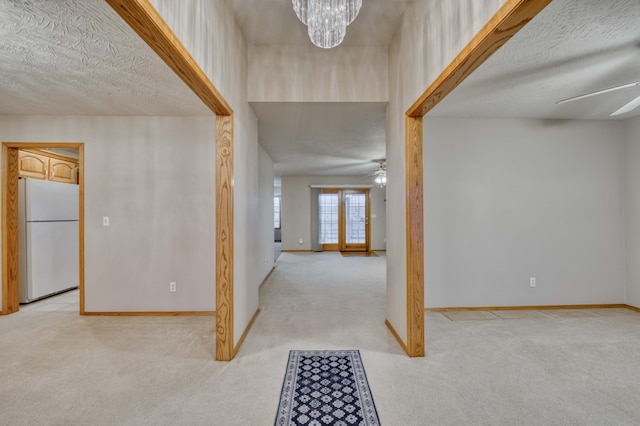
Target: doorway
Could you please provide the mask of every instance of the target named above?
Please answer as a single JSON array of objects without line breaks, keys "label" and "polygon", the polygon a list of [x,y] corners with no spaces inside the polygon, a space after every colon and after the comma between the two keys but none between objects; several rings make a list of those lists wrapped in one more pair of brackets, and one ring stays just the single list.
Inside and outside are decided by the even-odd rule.
[{"label": "doorway", "polygon": [[323,188],[319,195],[318,203],[319,207],[319,239],[324,251],[359,252],[370,252],[370,190],[362,188],[354,189],[343,189]]},{"label": "doorway", "polygon": [[77,150],[78,160],[77,180],[78,188],[78,266],[79,310],[80,314],[84,314],[84,160],[84,143],[26,143],[4,142],[2,146],[2,313],[4,315],[19,311],[19,273],[20,269],[19,248],[19,187],[18,180],[20,172],[19,161],[19,151],[27,149],[36,150],[58,149],[71,150]]}]

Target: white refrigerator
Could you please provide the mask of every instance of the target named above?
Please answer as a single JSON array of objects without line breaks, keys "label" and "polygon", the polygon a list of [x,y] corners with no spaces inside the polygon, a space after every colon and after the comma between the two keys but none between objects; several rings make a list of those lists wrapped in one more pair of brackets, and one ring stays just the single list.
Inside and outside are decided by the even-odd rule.
[{"label": "white refrigerator", "polygon": [[79,286],[79,185],[26,178],[19,178],[19,261],[20,303],[26,303]]}]

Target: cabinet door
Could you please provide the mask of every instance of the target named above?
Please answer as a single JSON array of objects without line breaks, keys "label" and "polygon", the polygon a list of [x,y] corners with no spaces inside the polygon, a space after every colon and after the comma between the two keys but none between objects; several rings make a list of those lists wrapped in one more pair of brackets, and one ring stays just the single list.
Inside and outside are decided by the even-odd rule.
[{"label": "cabinet door", "polygon": [[50,170],[49,175],[49,180],[58,182],[71,183],[77,183],[76,174],[76,164],[72,162],[53,158],[49,159],[49,166]]},{"label": "cabinet door", "polygon": [[45,156],[28,152],[19,151],[19,176],[40,179],[47,179],[48,173],[49,158]]}]

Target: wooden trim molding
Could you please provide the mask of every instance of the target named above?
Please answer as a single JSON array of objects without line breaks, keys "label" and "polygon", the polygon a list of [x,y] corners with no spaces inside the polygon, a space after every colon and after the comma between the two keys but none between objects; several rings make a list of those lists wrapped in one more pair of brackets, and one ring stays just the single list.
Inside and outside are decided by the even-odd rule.
[{"label": "wooden trim molding", "polygon": [[105,0],[124,20],[192,90],[203,102],[209,108],[217,115],[232,115],[232,109],[198,64],[152,5],[149,0]]},{"label": "wooden trim molding", "polygon": [[624,307],[628,309],[636,312],[640,312],[640,308],[630,305],[624,305]]},{"label": "wooden trim molding", "polygon": [[3,143],[2,148],[2,261],[2,315],[13,313],[19,311],[19,292],[18,225],[19,221],[18,214],[18,150],[10,147],[8,143]]},{"label": "wooden trim molding", "polygon": [[260,309],[257,309],[239,340],[237,344],[234,349],[234,357],[238,352],[255,321],[257,317],[260,312]]},{"label": "wooden trim molding", "polygon": [[234,339],[234,288],[233,284],[234,268],[234,231],[233,188],[233,116],[216,116],[216,123],[216,313],[216,360],[223,361],[229,361],[234,358],[235,350],[233,345]]},{"label": "wooden trim molding", "polygon": [[498,11],[406,112],[405,127],[406,216],[407,312],[407,343],[405,349],[408,355],[413,357],[424,356],[424,264],[423,167],[422,150],[423,138],[422,117],[446,96],[551,2],[551,0],[507,0]]},{"label": "wooden trim molding", "polygon": [[455,307],[433,308],[425,308],[424,312],[446,312],[469,311],[494,311],[517,310],[551,310],[574,309],[597,309],[620,308],[632,308],[628,305],[622,304],[586,304],[584,305],[545,305],[523,306],[505,306],[483,307]]},{"label": "wooden trim molding", "polygon": [[4,315],[19,311],[19,280],[18,199],[18,174],[19,170],[18,153],[19,149],[70,148],[78,149],[79,156],[78,160],[79,174],[78,180],[79,190],[79,283],[80,299],[80,314],[84,313],[84,143],[12,142],[2,142],[2,313]]},{"label": "wooden trim molding", "polygon": [[480,31],[408,110],[407,115],[415,117],[422,117],[443,99],[494,53],[548,5],[553,0],[507,0],[503,5]]},{"label": "wooden trim molding", "polygon": [[234,357],[233,301],[233,240],[234,236],[233,209],[233,110],[208,77],[154,7],[149,0],[105,0],[124,20],[192,90],[216,116],[216,319],[216,360],[229,361]]},{"label": "wooden trim molding", "polygon": [[274,271],[275,270],[275,266],[273,266],[270,270],[269,272],[265,277],[259,286],[260,289],[267,281],[271,275]]},{"label": "wooden trim molding", "polygon": [[136,311],[128,312],[85,312],[84,315],[87,316],[215,316],[217,312],[213,311],[159,311],[155,312],[145,311]]},{"label": "wooden trim molding", "polygon": [[387,327],[391,332],[392,334],[396,339],[404,351],[407,353],[409,352],[408,349],[403,340],[389,321],[390,320],[385,320],[385,323]]},{"label": "wooden trim molding", "polygon": [[85,314],[85,252],[84,223],[84,175],[84,144],[80,144],[78,147],[78,174],[79,196],[79,264],[80,275],[79,278],[79,290],[80,294],[79,301],[79,312],[81,316]]},{"label": "wooden trim molding", "polygon": [[424,241],[423,208],[424,187],[423,172],[423,150],[422,117],[413,117],[407,116],[405,130],[406,134],[405,155],[406,189],[406,259],[407,335],[406,351],[410,357],[423,357],[425,352],[424,341]]}]

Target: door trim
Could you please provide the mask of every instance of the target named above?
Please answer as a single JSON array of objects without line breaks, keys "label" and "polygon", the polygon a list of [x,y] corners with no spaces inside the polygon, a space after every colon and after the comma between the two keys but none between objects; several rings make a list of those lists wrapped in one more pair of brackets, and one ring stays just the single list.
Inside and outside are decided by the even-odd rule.
[{"label": "door trim", "polygon": [[19,311],[19,275],[18,202],[18,186],[19,166],[18,153],[19,149],[38,149],[55,148],[78,149],[79,221],[79,287],[80,295],[79,306],[80,314],[84,316],[84,161],[84,143],[12,142],[2,142],[2,265],[2,315],[7,315]]},{"label": "door trim", "polygon": [[507,0],[486,24],[406,112],[405,131],[406,215],[406,278],[407,340],[405,350],[410,357],[423,357],[425,353],[424,314],[424,255],[423,162],[422,156],[423,132],[422,117],[434,107],[549,4],[553,0]]},{"label": "door trim", "polygon": [[[216,283],[216,361],[231,361],[240,347],[234,347],[234,283],[233,279],[234,259],[233,173],[234,121],[233,110],[149,0],[105,0],[125,21],[188,86],[216,116],[216,189]],[[251,321],[246,327],[247,331],[251,326]]]}]

